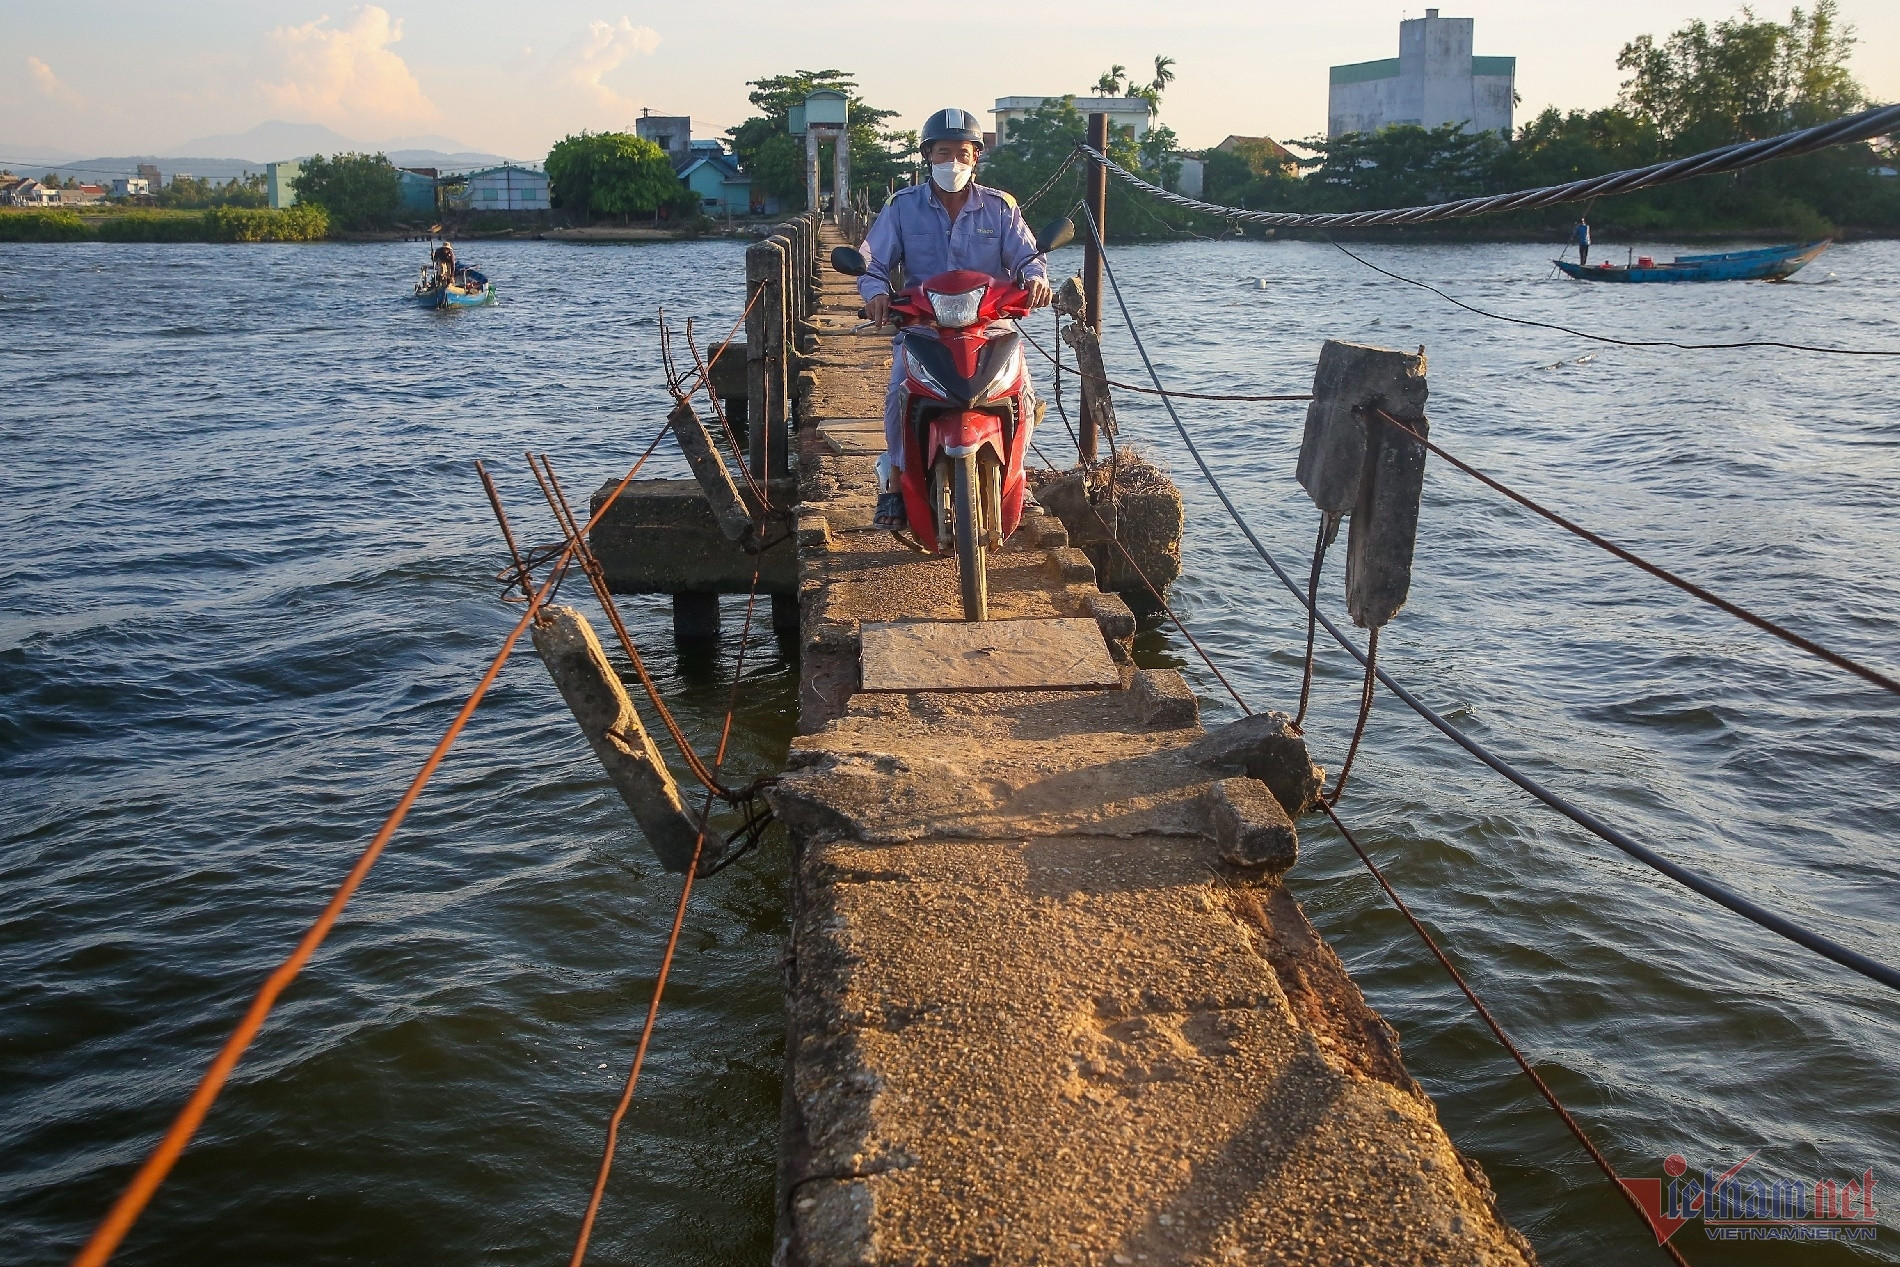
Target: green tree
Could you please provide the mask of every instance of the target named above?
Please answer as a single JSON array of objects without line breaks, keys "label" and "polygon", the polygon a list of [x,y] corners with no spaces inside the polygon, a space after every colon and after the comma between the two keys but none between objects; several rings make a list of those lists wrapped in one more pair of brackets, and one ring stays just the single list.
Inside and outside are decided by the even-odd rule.
[{"label": "green tree", "polygon": [[899,112],[873,107],[856,94],[857,84],[847,71],[828,69],[816,71],[801,70],[749,82],[749,102],[761,112],[728,131],[736,159],[763,191],[776,197],[787,207],[803,208],[804,199],[805,144],[788,133],[789,113],[812,92],[823,87],[845,92],[848,100],[847,134],[850,151],[853,188],[881,196],[890,183],[906,181],[916,165],[916,132],[886,128],[885,123]]},{"label": "green tree", "polygon": [[569,136],[554,145],[546,159],[552,204],[586,216],[652,214],[664,207],[686,213],[696,209],[696,198],[678,179],[664,151],[652,142],[625,132],[583,133]]},{"label": "green tree", "polygon": [[292,186],[298,201],[323,207],[331,224],[343,229],[365,229],[390,224],[401,201],[397,171],[383,154],[342,153],[328,158],[318,155],[305,160]]},{"label": "green tree", "polygon": [[[1041,188],[1087,134],[1087,118],[1076,108],[1074,96],[1046,99],[1040,107],[1009,123],[1008,133],[985,158],[978,175],[981,182],[1025,199]],[[1154,201],[1111,178],[1108,187],[1108,233],[1111,238],[1171,234],[1201,218]],[[1137,142],[1132,126],[1111,124],[1108,155],[1126,169],[1160,176],[1164,185],[1179,177],[1179,159],[1171,154],[1173,132],[1163,127],[1148,134],[1163,160],[1157,167],[1144,152],[1145,142]],[[1083,197],[1085,163],[1077,162],[1028,214],[1033,225],[1056,217]]]},{"label": "green tree", "polygon": [[1674,154],[1685,154],[1724,144],[1760,138],[1848,113],[1865,105],[1865,96],[1846,66],[1857,36],[1851,27],[1840,24],[1836,0],[1820,0],[1811,13],[1795,7],[1786,25],[1756,18],[1750,9],[1712,26],[1697,19],[1659,43],[1646,34],[1623,47],[1616,64],[1631,75],[1623,82],[1620,104],[1634,116],[1654,128]]}]

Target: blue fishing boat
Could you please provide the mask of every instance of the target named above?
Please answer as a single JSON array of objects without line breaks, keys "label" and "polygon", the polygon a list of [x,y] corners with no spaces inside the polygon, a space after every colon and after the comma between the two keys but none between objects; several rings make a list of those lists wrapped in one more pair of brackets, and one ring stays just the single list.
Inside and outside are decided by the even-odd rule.
[{"label": "blue fishing boat", "polygon": [[475,307],[494,302],[494,287],[484,273],[471,267],[456,265],[451,251],[445,255],[439,251],[436,258],[422,267],[420,277],[414,289],[415,298],[425,308]]},{"label": "blue fishing boat", "polygon": [[1783,280],[1820,255],[1830,244],[1830,239],[1813,242],[1715,254],[1678,256],[1670,262],[1659,263],[1647,256],[1637,257],[1625,265],[1601,264],[1588,267],[1562,260],[1552,261],[1563,273],[1580,280],[1633,283],[1656,282],[1752,280]]}]

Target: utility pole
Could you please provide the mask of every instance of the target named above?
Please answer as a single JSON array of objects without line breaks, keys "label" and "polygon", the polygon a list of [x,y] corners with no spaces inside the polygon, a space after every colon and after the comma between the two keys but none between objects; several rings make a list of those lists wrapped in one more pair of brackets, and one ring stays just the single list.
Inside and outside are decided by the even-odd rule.
[{"label": "utility pole", "polygon": [[[1100,237],[1105,237],[1106,219],[1106,168],[1090,159],[1087,170],[1085,201],[1094,226],[1085,242],[1083,323],[1099,342],[1102,316],[1103,264]],[[1097,457],[1098,427],[1094,412],[1083,409],[1079,439],[1079,454],[1083,463],[1093,463]],[[1104,156],[1108,147],[1108,116],[1103,112],[1089,115],[1088,144]]]}]

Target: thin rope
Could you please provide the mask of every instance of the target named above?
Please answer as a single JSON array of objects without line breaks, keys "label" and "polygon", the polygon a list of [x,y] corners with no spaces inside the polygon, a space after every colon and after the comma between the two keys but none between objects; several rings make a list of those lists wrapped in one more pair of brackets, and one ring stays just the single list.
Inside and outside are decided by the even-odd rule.
[{"label": "thin rope", "polygon": [[[670,972],[707,833],[714,795],[709,787],[702,806],[692,857],[684,876],[669,935],[633,1061],[620,1098],[610,1118],[603,1155],[570,1262],[570,1267],[582,1267],[614,1160],[620,1127],[632,1102],[658,1016],[662,995]],[[732,729],[758,587],[759,572],[755,568],[742,629],[733,684],[713,766],[715,777],[725,758]]]},{"label": "thin rope", "polygon": [[[248,1010],[216,1056],[176,1118],[75,1258],[72,1267],[103,1267],[131,1229],[193,1137],[251,1041],[261,1029],[280,995],[316,952],[480,704],[516,645],[551,593],[568,556],[563,554],[554,573],[530,599],[527,607],[475,687],[392,810],[318,916],[289,955],[259,988]],[[595,514],[588,527],[603,516],[657,448],[666,431],[662,430]]]},{"label": "thin rope", "polygon": [[1804,344],[1774,340],[1756,340],[1714,343],[1687,343],[1665,340],[1637,340],[1597,334],[1554,323],[1497,313],[1473,306],[1428,283],[1398,274],[1371,262],[1328,237],[1327,241],[1350,258],[1372,270],[1394,280],[1429,291],[1463,310],[1494,320],[1557,331],[1588,340],[1628,347],[1654,347],[1684,350],[1719,350],[1767,348],[1853,356],[1900,356],[1900,351],[1846,348]]},{"label": "thin rope", "polygon": [[[1332,803],[1321,800],[1322,809],[1386,894],[1486,1025],[1590,1157],[1642,1219],[1646,1230],[1657,1231],[1649,1216],[1603,1154],[1523,1054],[1434,939],[1337,814]],[[1689,1267],[1679,1250],[1664,1240],[1658,1245],[1678,1267]]]},{"label": "thin rope", "polygon": [[1900,694],[1900,680],[1864,665],[1711,592],[1573,522],[1446,452],[1443,448],[1383,410],[1373,410],[1381,419],[1400,429],[1459,470],[1565,530],[1714,607],[1748,623],[1820,659],[1894,693]]},{"label": "thin rope", "polygon": [[1329,809],[1338,805],[1342,797],[1357,753],[1366,730],[1374,699],[1376,681],[1375,672],[1380,628],[1376,626],[1369,631],[1366,665],[1357,720],[1346,755],[1339,771],[1332,794],[1325,800]]},{"label": "thin rope", "polygon": [[[1145,395],[1164,396],[1179,399],[1237,402],[1280,402],[1309,401],[1313,399],[1312,393],[1263,395],[1253,394],[1220,394],[1157,390],[1085,373],[1078,366],[1072,372],[1078,377],[1119,389]],[[1059,355],[1053,355],[1039,344],[1027,331],[1023,331],[1024,336],[1043,357],[1060,367]]]},{"label": "thin rope", "polygon": [[1329,516],[1322,514],[1308,582],[1307,599],[1308,614],[1306,643],[1298,710],[1294,719],[1294,727],[1302,728],[1309,707],[1314,674],[1317,624],[1316,618],[1318,589],[1333,523]]}]

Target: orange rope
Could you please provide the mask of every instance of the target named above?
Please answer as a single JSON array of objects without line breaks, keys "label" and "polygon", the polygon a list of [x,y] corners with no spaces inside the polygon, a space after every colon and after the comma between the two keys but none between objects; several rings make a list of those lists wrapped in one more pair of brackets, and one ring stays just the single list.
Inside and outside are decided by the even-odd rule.
[{"label": "orange rope", "polygon": [[[707,831],[714,795],[709,786],[703,805],[692,859],[684,877],[671,928],[636,1051],[621,1097],[609,1122],[604,1152],[570,1262],[570,1267],[582,1267],[616,1152],[619,1131],[633,1098],[659,1012],[661,1000],[679,940]],[[756,601],[759,572],[754,571],[728,708],[712,767],[715,780],[726,755],[744,666],[746,646]]]},{"label": "orange rope", "polygon": [[[103,1267],[126,1236],[195,1134],[241,1057],[262,1026],[280,995],[314,954],[460,734],[559,577],[574,549],[571,545],[557,560],[548,580],[531,596],[528,606],[470,696],[421,767],[411,784],[295,949],[261,986],[242,1020],[224,1044],[174,1121],[73,1261],[75,1267]],[[657,447],[666,433],[664,428],[587,524],[590,529],[614,502]]]}]

